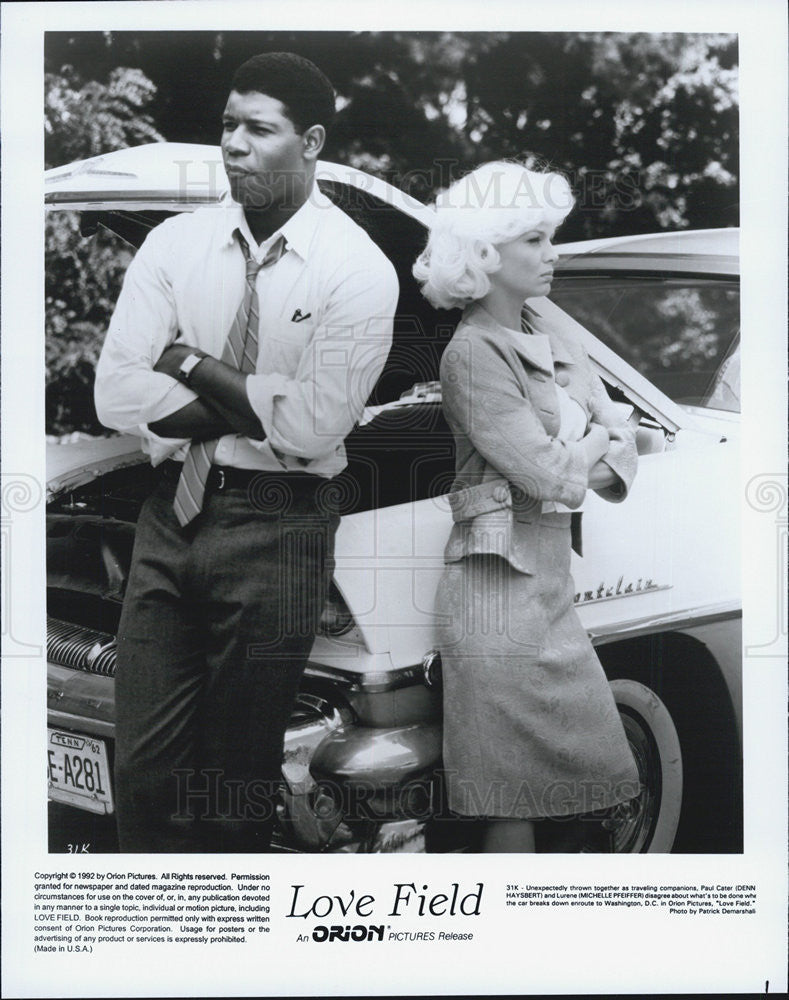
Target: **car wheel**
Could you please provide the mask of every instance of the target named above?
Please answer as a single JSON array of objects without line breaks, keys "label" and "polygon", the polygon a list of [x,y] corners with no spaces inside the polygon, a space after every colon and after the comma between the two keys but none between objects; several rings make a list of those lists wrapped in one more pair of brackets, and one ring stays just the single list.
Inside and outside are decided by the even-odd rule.
[{"label": "car wheel", "polygon": [[669,711],[653,690],[638,682],[627,679],[615,679],[610,684],[626,735],[638,768],[641,791],[637,797],[613,808],[603,822],[611,837],[611,849],[617,853],[668,853],[672,848],[679,823],[682,804],[683,782],[682,756],[678,735]]}]

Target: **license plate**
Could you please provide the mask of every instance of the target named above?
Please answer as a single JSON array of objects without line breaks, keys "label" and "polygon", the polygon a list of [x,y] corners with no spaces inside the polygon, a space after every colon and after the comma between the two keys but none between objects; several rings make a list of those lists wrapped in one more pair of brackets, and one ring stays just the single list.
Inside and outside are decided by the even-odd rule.
[{"label": "license plate", "polygon": [[52,800],[101,814],[114,812],[107,750],[105,741],[91,737],[49,729],[47,733],[47,764],[48,796]]}]

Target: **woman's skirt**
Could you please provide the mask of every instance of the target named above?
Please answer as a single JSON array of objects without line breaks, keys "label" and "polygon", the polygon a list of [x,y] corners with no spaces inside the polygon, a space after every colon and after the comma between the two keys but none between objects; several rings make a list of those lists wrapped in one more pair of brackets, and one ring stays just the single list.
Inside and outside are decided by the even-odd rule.
[{"label": "woman's skirt", "polygon": [[527,575],[513,569],[504,558],[494,555],[472,555],[446,567],[437,593],[444,692],[444,759],[450,808],[460,815],[530,819],[588,812],[628,800],[639,793],[638,774],[606,676],[574,608],[574,587],[570,573],[570,528],[541,524],[535,574]]}]

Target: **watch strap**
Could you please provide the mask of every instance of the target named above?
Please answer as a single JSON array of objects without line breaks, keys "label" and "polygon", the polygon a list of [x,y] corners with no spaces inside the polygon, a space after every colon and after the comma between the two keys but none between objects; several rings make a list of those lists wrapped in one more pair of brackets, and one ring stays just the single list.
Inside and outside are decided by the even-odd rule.
[{"label": "watch strap", "polygon": [[208,356],[205,352],[195,350],[188,355],[182,362],[179,368],[179,375],[180,379],[184,384],[189,385],[195,368],[204,358]]}]

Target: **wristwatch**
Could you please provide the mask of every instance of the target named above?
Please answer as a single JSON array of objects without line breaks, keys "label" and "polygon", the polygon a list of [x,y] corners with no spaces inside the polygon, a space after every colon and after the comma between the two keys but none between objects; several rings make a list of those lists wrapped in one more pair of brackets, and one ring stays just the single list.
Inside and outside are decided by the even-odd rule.
[{"label": "wristwatch", "polygon": [[186,385],[190,385],[193,372],[196,367],[207,355],[202,352],[192,352],[184,358],[178,370],[179,380]]}]

